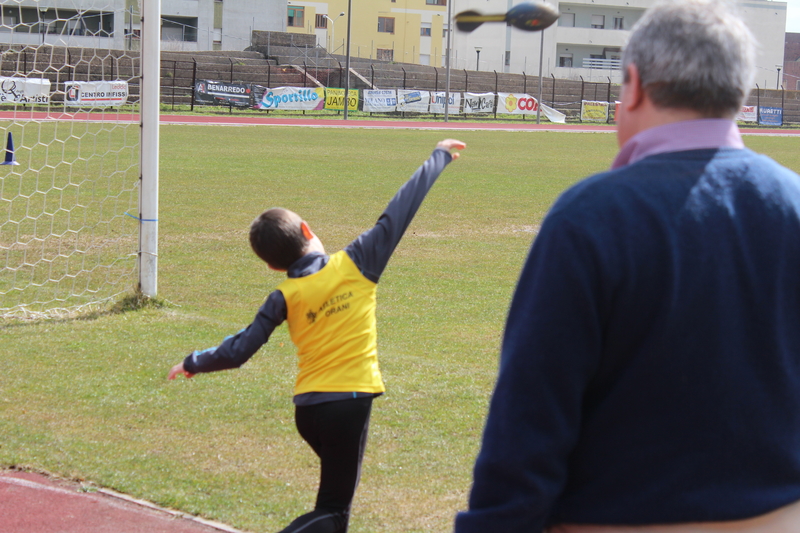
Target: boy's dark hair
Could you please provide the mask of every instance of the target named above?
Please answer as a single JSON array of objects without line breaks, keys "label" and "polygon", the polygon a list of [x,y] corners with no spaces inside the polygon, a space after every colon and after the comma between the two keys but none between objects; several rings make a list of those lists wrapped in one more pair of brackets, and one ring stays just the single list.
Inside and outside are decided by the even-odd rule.
[{"label": "boy's dark hair", "polygon": [[274,268],[282,270],[287,270],[291,264],[304,255],[308,242],[301,228],[302,219],[294,212],[280,208],[273,208],[265,211],[252,222],[249,235],[251,247],[258,257]]}]

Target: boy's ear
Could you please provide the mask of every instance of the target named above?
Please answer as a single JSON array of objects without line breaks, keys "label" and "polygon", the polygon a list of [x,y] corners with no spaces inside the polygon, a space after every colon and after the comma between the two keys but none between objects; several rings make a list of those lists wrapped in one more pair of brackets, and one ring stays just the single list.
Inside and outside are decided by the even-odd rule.
[{"label": "boy's ear", "polygon": [[301,229],[305,238],[310,241],[314,238],[314,234],[307,223],[303,220],[301,223]]}]

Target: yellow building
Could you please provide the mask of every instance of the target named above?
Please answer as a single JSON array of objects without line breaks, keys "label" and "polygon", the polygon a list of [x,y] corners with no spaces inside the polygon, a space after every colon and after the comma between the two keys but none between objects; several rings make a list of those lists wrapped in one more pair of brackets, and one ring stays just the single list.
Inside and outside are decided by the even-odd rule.
[{"label": "yellow building", "polygon": [[[444,67],[447,42],[447,0],[350,0],[352,7],[351,56],[364,58]],[[348,0],[332,0],[325,2],[290,0],[287,7],[287,32],[316,35],[318,44],[333,54],[344,55],[346,51]]]}]

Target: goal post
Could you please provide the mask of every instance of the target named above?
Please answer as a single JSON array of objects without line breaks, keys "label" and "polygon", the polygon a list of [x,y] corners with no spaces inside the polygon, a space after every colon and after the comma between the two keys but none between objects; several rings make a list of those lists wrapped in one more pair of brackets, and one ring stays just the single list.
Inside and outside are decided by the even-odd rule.
[{"label": "goal post", "polygon": [[0,317],[43,317],[73,315],[138,291],[147,296],[156,296],[157,276],[159,62],[160,50],[160,0],[37,0],[7,0],[0,11],[0,163],[0,236]]}]

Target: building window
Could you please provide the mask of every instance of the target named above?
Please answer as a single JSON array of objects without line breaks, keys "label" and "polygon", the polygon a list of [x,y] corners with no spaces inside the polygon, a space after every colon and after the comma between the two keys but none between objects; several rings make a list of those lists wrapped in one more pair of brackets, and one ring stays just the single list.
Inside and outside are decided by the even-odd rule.
[{"label": "building window", "polygon": [[288,7],[288,18],[287,25],[290,27],[304,27],[304,7]]},{"label": "building window", "polygon": [[421,23],[420,35],[423,36],[429,37],[433,34],[432,33],[431,23]]},{"label": "building window", "polygon": [[559,67],[563,67],[572,68],[573,58],[572,54],[565,54],[559,56]]},{"label": "building window", "polygon": [[624,18],[622,17],[614,17],[614,29],[620,30],[624,29]]},{"label": "building window", "polygon": [[605,25],[605,16],[603,15],[592,15],[591,20],[591,28],[599,29],[603,29]]},{"label": "building window", "polygon": [[378,17],[378,32],[390,33],[393,34],[395,25],[395,19],[388,17]]},{"label": "building window", "polygon": [[315,21],[315,27],[318,29],[326,29],[327,27],[327,20],[326,15],[322,14],[316,14]]},{"label": "building window", "polygon": [[573,27],[575,26],[575,13],[562,13],[558,20],[558,26]]},{"label": "building window", "polygon": [[446,6],[447,4],[447,0],[426,0],[426,5],[433,5]]},{"label": "building window", "polygon": [[161,40],[166,41],[174,41],[197,42],[197,27],[198,21],[196,17],[192,18],[186,17],[162,16],[161,25]]},{"label": "building window", "polygon": [[377,60],[384,61],[393,61],[393,49],[377,49],[377,53],[376,56]]},{"label": "building window", "polygon": [[447,38],[449,29],[449,24],[445,23],[443,25],[442,36],[443,38]]},{"label": "building window", "polygon": [[506,66],[510,66],[511,58],[511,51],[505,51],[504,64]]}]

